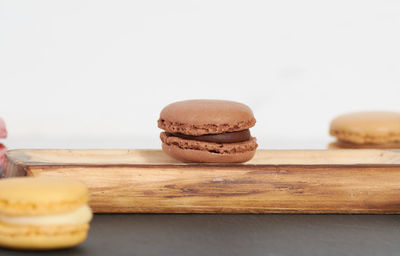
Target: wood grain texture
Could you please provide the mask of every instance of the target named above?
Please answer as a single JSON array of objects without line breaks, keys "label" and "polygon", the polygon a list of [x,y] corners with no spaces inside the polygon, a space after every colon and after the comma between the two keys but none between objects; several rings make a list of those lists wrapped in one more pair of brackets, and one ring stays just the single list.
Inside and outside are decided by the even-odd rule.
[{"label": "wood grain texture", "polygon": [[91,206],[95,212],[158,213],[400,213],[400,152],[375,150],[298,150],[291,151],[281,150],[275,151],[259,150],[253,160],[245,164],[184,164],[169,158],[157,150],[16,150],[8,152],[3,177],[24,176],[47,176],[68,177],[81,180],[89,186],[91,193]]}]

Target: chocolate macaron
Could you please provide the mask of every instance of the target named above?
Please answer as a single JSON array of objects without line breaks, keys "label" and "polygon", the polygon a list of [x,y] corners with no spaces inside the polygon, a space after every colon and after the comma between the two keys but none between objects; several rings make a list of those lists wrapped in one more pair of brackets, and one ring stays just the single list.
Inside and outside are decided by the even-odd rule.
[{"label": "chocolate macaron", "polygon": [[251,136],[249,129],[254,126],[256,122],[253,113],[249,107],[243,104],[237,102],[221,100],[187,100],[170,104],[162,110],[158,122],[158,127],[164,130],[160,135],[163,151],[170,156],[178,160],[185,162],[233,163],[245,162],[249,160],[254,156],[257,146],[256,139]]}]

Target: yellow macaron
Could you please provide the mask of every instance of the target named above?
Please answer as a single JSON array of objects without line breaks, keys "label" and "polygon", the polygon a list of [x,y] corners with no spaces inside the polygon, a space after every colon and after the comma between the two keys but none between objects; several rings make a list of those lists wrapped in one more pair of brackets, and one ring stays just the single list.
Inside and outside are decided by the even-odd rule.
[{"label": "yellow macaron", "polygon": [[83,183],[74,180],[66,179],[43,177],[21,177],[19,178],[9,178],[0,180],[0,246],[17,249],[35,249],[40,250],[65,248],[74,246],[81,243],[86,239],[89,228],[89,223],[92,218],[92,212],[88,205],[88,189]]},{"label": "yellow macaron", "polygon": [[338,142],[333,146],[344,148],[395,148],[400,146],[400,113],[396,112],[391,112],[377,111],[375,112],[359,112],[342,115],[332,120],[330,127],[330,134],[337,138]]}]

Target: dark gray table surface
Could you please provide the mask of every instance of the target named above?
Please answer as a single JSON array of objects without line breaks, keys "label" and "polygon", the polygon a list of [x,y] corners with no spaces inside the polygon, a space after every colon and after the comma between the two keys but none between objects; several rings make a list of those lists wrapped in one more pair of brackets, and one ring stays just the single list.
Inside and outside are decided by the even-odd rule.
[{"label": "dark gray table surface", "polygon": [[44,252],[24,252],[0,249],[0,255],[35,255],[80,256],[93,255],[97,256],[140,255],[265,255],[269,256],[288,255],[392,255],[400,255],[400,215],[250,215],[201,215],[197,214],[181,215],[133,214],[122,214],[108,215],[95,215],[88,238],[84,243],[72,249]]}]

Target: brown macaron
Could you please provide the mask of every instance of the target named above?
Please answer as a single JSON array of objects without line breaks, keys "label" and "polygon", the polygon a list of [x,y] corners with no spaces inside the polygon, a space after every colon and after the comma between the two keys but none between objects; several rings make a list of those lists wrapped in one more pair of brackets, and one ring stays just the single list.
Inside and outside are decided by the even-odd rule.
[{"label": "brown macaron", "polygon": [[254,156],[257,146],[256,139],[250,135],[249,128],[253,127],[256,122],[253,113],[249,107],[243,104],[237,102],[222,100],[187,100],[170,104],[162,110],[158,122],[158,127],[164,130],[160,135],[162,142],[162,148],[165,153],[178,160],[185,162],[233,163],[245,162],[249,160]]},{"label": "brown macaron", "polygon": [[373,112],[360,112],[345,114],[333,119],[330,126],[330,134],[338,139],[336,140],[338,141],[328,147],[333,148],[400,148],[400,113],[396,112],[378,111]]}]

